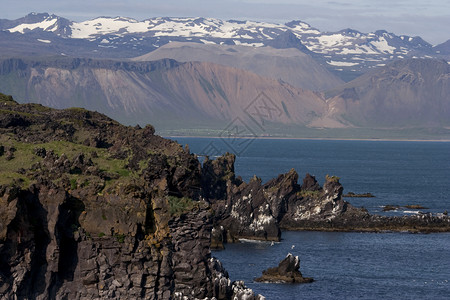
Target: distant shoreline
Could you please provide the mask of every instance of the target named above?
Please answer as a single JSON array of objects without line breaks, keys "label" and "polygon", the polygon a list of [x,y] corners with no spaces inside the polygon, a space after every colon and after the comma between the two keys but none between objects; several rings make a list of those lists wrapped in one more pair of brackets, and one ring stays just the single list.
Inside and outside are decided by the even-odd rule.
[{"label": "distant shoreline", "polygon": [[[423,139],[396,139],[382,138],[378,139],[374,138],[375,139],[363,138],[359,139],[359,138],[312,138],[288,137],[234,137],[240,139],[252,139],[259,140],[257,139],[271,140],[269,139],[278,140],[319,140],[342,141],[370,141],[377,142],[375,141],[392,142],[450,142],[450,139],[429,139],[431,140]],[[214,136],[169,136],[161,135],[162,137],[171,139],[180,138],[195,138],[216,139],[227,139],[222,137]]]}]

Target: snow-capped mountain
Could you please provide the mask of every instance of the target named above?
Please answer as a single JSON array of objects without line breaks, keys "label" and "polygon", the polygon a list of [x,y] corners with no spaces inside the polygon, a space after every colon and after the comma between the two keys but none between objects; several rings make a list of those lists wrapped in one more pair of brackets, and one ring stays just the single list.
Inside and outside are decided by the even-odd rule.
[{"label": "snow-capped mountain", "polygon": [[20,39],[20,35],[29,35],[35,37],[36,44],[48,49],[53,47],[68,55],[78,55],[96,57],[130,57],[145,54],[172,41],[186,41],[208,44],[243,45],[255,47],[270,46],[277,48],[297,48],[312,55],[315,59],[332,71],[347,79],[353,78],[373,67],[381,66],[394,59],[413,57],[444,57],[438,52],[431,45],[419,37],[400,36],[384,31],[378,31],[371,33],[362,33],[348,28],[337,32],[322,32],[301,21],[294,21],[284,24],[248,21],[223,20],[208,18],[176,18],[160,17],[139,21],[134,19],[121,17],[101,17],[82,22],[73,22],[55,15],[32,13],[23,18],[15,20],[0,20],[0,30],[3,39]]},{"label": "snow-capped mountain", "polygon": [[66,19],[59,17],[55,15],[50,15],[46,13],[30,13],[30,14],[22,18],[15,20],[0,20],[0,29],[5,30],[11,32],[18,32],[23,34],[30,32],[34,30],[40,30],[54,33],[60,36],[68,37],[71,33],[66,30],[70,30],[70,26],[74,23]]}]

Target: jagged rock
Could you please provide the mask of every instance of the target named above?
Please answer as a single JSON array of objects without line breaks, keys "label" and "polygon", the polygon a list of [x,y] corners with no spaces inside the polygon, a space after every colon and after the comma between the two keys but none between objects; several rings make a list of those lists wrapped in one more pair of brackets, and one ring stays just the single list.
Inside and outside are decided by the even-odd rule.
[{"label": "jagged rock", "polygon": [[227,199],[227,186],[228,186],[235,181],[234,165],[236,157],[235,154],[227,153],[222,156],[214,160],[210,160],[209,157],[206,157],[202,167],[202,180],[201,184],[204,198],[211,200],[220,200]]},{"label": "jagged rock", "polygon": [[35,148],[34,150],[34,154],[40,157],[45,158],[46,156],[46,149],[42,147],[38,148]]},{"label": "jagged rock", "polygon": [[226,232],[223,226],[217,226],[213,228],[211,232],[211,243],[210,247],[213,249],[218,249],[223,250],[224,248],[224,243],[227,241]]},{"label": "jagged rock", "polygon": [[[152,299],[171,299],[175,292],[184,293],[189,299],[210,297],[214,296],[218,299],[230,299],[233,294],[233,286],[220,263],[211,257],[209,247],[212,222],[210,212],[207,206],[171,219],[166,207],[167,203],[162,200],[155,202],[150,210],[138,199],[133,199],[123,195],[121,199],[112,195],[100,205],[92,203],[87,198],[79,199],[80,194],[76,192],[70,195],[62,189],[56,190],[37,185],[30,191],[9,189],[4,191],[1,198],[2,210],[1,224],[2,240],[7,237],[6,242],[0,243],[0,278],[1,288],[6,298],[15,294],[20,298],[39,297],[43,299],[64,298],[136,299],[141,297]],[[126,206],[122,202],[127,204],[129,212],[122,215],[119,208]],[[155,238],[147,240],[142,233],[154,236]],[[32,274],[42,274],[39,280]],[[112,205],[112,210],[106,209],[107,204]],[[147,217],[155,211],[156,215]]]},{"label": "jagged rock", "polygon": [[0,127],[8,128],[13,127],[26,127],[30,125],[30,123],[22,116],[18,114],[14,114],[10,113],[12,114],[1,114],[0,117]]},{"label": "jagged rock", "polygon": [[397,210],[401,207],[398,205],[386,205],[384,206],[383,207],[383,211],[390,211]]},{"label": "jagged rock", "polygon": [[301,187],[302,190],[307,191],[317,191],[321,189],[321,188],[315,177],[307,173],[304,179],[303,178],[303,183]]},{"label": "jagged rock", "polygon": [[[174,142],[155,136],[153,127],[125,127],[102,115],[80,109],[54,110],[31,104],[20,105],[14,102],[1,103],[0,119],[8,123],[0,125],[0,139],[6,151],[12,152],[22,165],[19,170],[6,170],[18,178],[0,186],[0,294],[5,299],[173,299],[180,295],[185,299],[204,298],[231,299],[244,290],[237,288],[219,262],[211,257],[210,248],[212,213],[208,204],[200,200],[201,182],[201,166],[196,157]],[[179,208],[173,213],[173,199],[185,199],[189,206]],[[16,152],[10,150],[18,143],[32,147],[31,154],[21,146]],[[18,118],[8,116],[9,111],[17,111]],[[244,295],[256,296],[245,289]],[[38,149],[34,144],[43,144]]]},{"label": "jagged rock", "polygon": [[246,287],[243,281],[237,281],[233,283],[232,289],[233,291],[233,295],[232,299],[241,300],[263,300],[266,298],[263,296],[255,294],[252,290]]},{"label": "jagged rock", "polygon": [[298,256],[294,256],[290,253],[279,263],[278,267],[270,268],[263,271],[263,275],[254,280],[260,282],[283,283],[309,283],[315,281],[311,278],[304,278],[299,270],[300,266],[300,260]]},{"label": "jagged rock", "polygon": [[9,161],[15,158],[14,153],[16,149],[14,148],[11,148],[7,149],[7,150],[5,154],[5,158],[8,162]]},{"label": "jagged rock", "polygon": [[238,238],[248,238],[264,240],[279,240],[281,233],[276,220],[273,216],[270,206],[266,198],[259,178],[254,178],[247,184],[243,183],[239,187],[235,187],[232,193],[228,194],[228,201],[216,201],[211,204],[216,213],[215,215],[218,226],[223,226],[227,231],[227,240],[232,241]]},{"label": "jagged rock", "polygon": [[[304,178],[302,188],[298,183],[298,173],[293,169],[263,184],[259,178],[255,177],[247,183],[234,179],[234,170],[229,164],[225,164],[225,170],[232,170],[227,174],[233,174],[227,181],[222,181],[221,193],[215,193],[213,197],[208,199],[209,194],[203,194],[210,202],[215,212],[214,231],[212,245],[221,249],[223,242],[234,242],[241,238],[279,241],[281,234],[280,228],[294,226],[299,220],[332,220],[346,211],[349,204],[342,200],[342,193],[343,189],[337,177],[327,177],[323,188],[319,186],[315,178],[309,174]],[[217,162],[208,160],[206,168],[217,174],[224,175],[210,166],[223,166],[225,162],[231,162],[235,159],[228,159],[229,155],[217,158]],[[226,185],[226,194],[222,191]],[[203,174],[210,173],[204,169]],[[218,199],[219,195],[225,199]]]}]

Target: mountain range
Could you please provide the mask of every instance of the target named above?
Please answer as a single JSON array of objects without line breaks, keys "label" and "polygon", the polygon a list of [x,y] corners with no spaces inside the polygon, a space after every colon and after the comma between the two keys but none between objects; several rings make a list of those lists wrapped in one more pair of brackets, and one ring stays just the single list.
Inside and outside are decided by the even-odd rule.
[{"label": "mountain range", "polygon": [[153,124],[160,134],[217,135],[229,134],[228,129],[243,128],[246,136],[293,136],[297,137],[450,139],[450,41],[434,47],[419,37],[400,36],[382,31],[366,34],[350,29],[332,33],[320,31],[303,22],[295,21],[284,24],[244,21],[227,21],[205,18],[155,18],[139,21],[128,18],[114,18],[104,17],[77,23],[54,15],[33,13],[19,20],[0,20],[0,91],[13,95],[19,102],[31,101],[58,108],[79,106],[102,112],[126,124]]},{"label": "mountain range", "polygon": [[293,21],[283,24],[249,21],[223,20],[208,18],[178,18],[160,17],[139,21],[134,19],[121,17],[101,17],[82,22],[74,22],[58,16],[45,13],[32,13],[18,20],[0,20],[0,29],[1,37],[0,48],[3,55],[20,53],[37,55],[48,54],[103,58],[129,58],[143,55],[173,41],[223,45],[243,45],[255,47],[270,46],[276,48],[296,48],[312,56],[325,67],[347,81],[353,79],[371,69],[393,60],[405,58],[427,58],[432,57],[450,60],[449,42],[433,46],[421,38],[394,34],[381,30],[370,33],[363,33],[349,28],[335,32],[323,32],[302,21]]},{"label": "mountain range", "polygon": [[259,75],[282,81],[297,87],[318,91],[324,91],[344,83],[345,82],[331,73],[317,62],[309,55],[295,48],[277,49],[269,46],[263,47],[254,47],[230,45],[222,46],[224,45],[203,44],[190,42],[171,42],[147,54],[133,59],[135,61],[153,61],[161,59],[168,58],[181,62],[197,61],[202,62],[209,62],[250,71]]},{"label": "mountain range", "polygon": [[275,123],[308,125],[318,112],[321,116],[326,110],[326,103],[319,93],[296,88],[288,84],[243,70],[205,62],[195,62],[179,63],[173,60],[166,59],[153,62],[124,62],[84,59],[59,58],[55,60],[49,59],[45,61],[28,61],[20,59],[8,59],[0,62],[0,90],[5,90],[21,99],[33,99],[39,103],[58,108],[71,107],[84,107],[104,112],[124,123],[151,123],[157,128],[177,128],[203,126],[219,130],[235,117],[239,117],[246,123],[251,122],[251,115],[245,113],[245,109],[258,95],[256,91],[265,95],[282,113],[274,114],[270,121]]}]

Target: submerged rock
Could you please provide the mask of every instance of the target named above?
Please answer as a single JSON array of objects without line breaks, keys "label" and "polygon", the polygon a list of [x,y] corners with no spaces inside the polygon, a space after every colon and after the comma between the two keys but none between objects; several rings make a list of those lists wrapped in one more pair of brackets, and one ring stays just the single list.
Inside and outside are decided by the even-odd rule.
[{"label": "submerged rock", "polygon": [[299,271],[300,265],[300,260],[298,256],[294,256],[290,253],[279,263],[278,267],[270,268],[263,271],[263,275],[260,277],[254,280],[258,282],[279,283],[310,283],[314,281],[313,278],[309,278],[303,277],[301,272]]},{"label": "submerged rock", "polygon": [[374,198],[375,196],[373,194],[369,193],[362,193],[360,194],[352,192],[349,192],[345,194],[344,193],[343,197],[354,198]]}]

